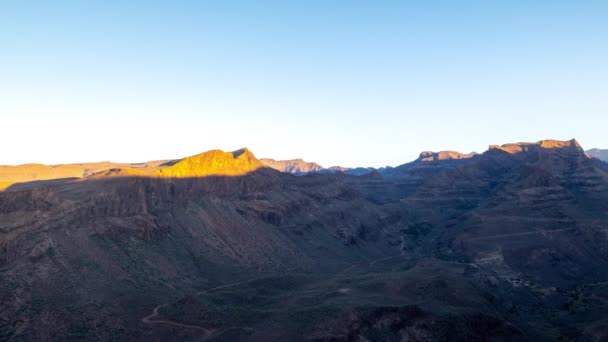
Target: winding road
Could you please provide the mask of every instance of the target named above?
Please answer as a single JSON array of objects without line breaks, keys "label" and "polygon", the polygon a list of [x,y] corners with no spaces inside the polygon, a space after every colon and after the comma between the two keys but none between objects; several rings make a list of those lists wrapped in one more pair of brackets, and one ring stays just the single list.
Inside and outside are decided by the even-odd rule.
[{"label": "winding road", "polygon": [[[166,306],[170,303],[164,303],[166,304],[161,304],[155,307],[150,315],[146,316],[141,319],[141,322],[145,324],[162,324],[174,326],[176,327],[193,329],[201,331],[204,333],[203,339],[205,339],[216,333],[221,330],[217,328],[207,328],[195,325],[187,324],[168,320],[154,319],[159,316],[159,310]],[[256,280],[261,278],[256,278],[247,280],[223,285],[212,288],[202,291],[197,292],[196,295],[230,287],[235,286]]]},{"label": "winding road", "polygon": [[218,331],[218,329],[210,329],[198,326],[181,323],[167,320],[155,320],[154,318],[159,315],[159,309],[168,305],[168,303],[156,306],[151,314],[141,319],[142,322],[148,324],[165,324],[183,328],[188,328],[200,330],[205,333],[204,339],[210,336],[214,333]]}]

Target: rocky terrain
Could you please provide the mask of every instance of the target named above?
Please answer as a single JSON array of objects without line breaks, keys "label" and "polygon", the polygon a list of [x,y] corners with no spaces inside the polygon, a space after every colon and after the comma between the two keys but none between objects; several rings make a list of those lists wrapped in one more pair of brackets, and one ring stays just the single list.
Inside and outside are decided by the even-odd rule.
[{"label": "rocky terrain", "polygon": [[138,164],[97,163],[62,166],[37,166],[0,167],[0,182],[7,185],[0,198],[0,340],[105,340],[318,341],[567,340],[600,341],[608,338],[608,203],[608,166],[599,160],[590,158],[576,141],[544,141],[493,146],[480,155],[451,152],[423,152],[418,160],[393,168],[373,170],[357,176],[341,172],[311,173],[311,166],[296,162],[271,165],[246,149],[231,152],[211,151],[182,159]]}]

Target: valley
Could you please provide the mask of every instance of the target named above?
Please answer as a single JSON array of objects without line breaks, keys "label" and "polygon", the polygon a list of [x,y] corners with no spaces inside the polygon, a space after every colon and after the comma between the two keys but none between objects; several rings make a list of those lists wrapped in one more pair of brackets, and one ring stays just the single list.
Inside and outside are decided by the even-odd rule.
[{"label": "valley", "polygon": [[[589,157],[576,141],[545,141],[492,146],[483,154],[463,154],[454,152],[422,153],[418,160],[394,167],[353,174],[341,171],[288,173],[270,168],[246,148],[232,152],[212,151],[177,160],[132,164],[94,164],[104,166],[35,166],[36,172],[23,172],[23,166],[0,168],[0,182],[11,183],[0,194],[0,341],[76,339],[161,341],[166,340],[234,341],[473,340],[600,340],[608,338],[608,322],[602,314],[608,307],[608,169],[603,162]],[[29,174],[31,179],[16,179],[15,174]],[[50,169],[71,171],[52,173]]]}]

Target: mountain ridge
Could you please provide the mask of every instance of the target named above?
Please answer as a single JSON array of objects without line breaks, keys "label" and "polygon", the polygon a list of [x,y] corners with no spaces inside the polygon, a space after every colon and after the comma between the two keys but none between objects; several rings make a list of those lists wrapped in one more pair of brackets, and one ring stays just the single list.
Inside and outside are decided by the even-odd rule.
[{"label": "mountain ridge", "polygon": [[230,152],[225,152],[221,150],[212,150],[178,160],[168,166],[163,167],[158,170],[158,174],[163,177],[173,177],[182,178],[187,177],[218,176],[237,176],[246,174],[267,166],[259,161],[251,151],[246,148],[244,148]]},{"label": "mountain ridge", "polygon": [[489,150],[500,150],[512,154],[524,152],[533,151],[537,149],[543,150],[560,149],[566,149],[578,152],[585,152],[581,146],[576,139],[564,141],[548,139],[546,140],[541,140],[537,142],[533,143],[526,142],[503,144],[505,145],[490,145]]},{"label": "mountain ridge", "polygon": [[[421,152],[419,158],[411,162],[393,167],[389,166],[382,168],[358,167],[353,168],[336,166],[326,168],[314,162],[307,162],[301,159],[277,160],[269,158],[258,159],[247,147],[230,152],[225,152],[218,149],[179,159],[151,161],[142,163],[124,163],[102,162],[49,165],[30,163],[16,166],[0,165],[0,190],[18,182],[58,179],[63,178],[83,178],[94,174],[98,176],[111,169],[129,169],[125,173],[164,177],[196,177],[214,175],[241,175],[265,167],[269,167],[279,171],[300,175],[312,173],[342,172],[353,175],[362,175],[373,171],[377,171],[384,175],[394,174],[396,169],[418,162],[456,161],[476,157],[476,153],[464,153],[453,151],[441,151],[437,152],[427,151]],[[574,139],[567,141],[551,140],[540,140],[535,143],[513,143],[501,145],[490,145],[489,150],[500,150],[510,153],[521,152],[525,150],[539,148],[543,149],[560,148],[564,147],[582,151],[579,143]],[[598,154],[600,150],[595,149],[587,151],[589,155]]]},{"label": "mountain ridge", "polygon": [[[260,165],[248,150],[208,152],[152,166],[144,176],[119,168],[77,179],[22,183],[0,195],[0,340],[54,340],[69,336],[90,340],[197,340],[202,332],[213,332],[209,339],[256,341],[263,340],[301,340],[304,335],[315,341],[350,340],[353,335],[370,340],[445,340],[458,335],[473,340],[600,340],[608,336],[608,322],[603,314],[608,308],[608,250],[605,245],[608,214],[608,167],[580,151],[574,143],[524,143],[493,149],[466,159],[447,154],[448,159],[411,162],[392,169],[357,177],[340,172],[295,177]],[[217,175],[213,171],[223,170],[253,170],[241,175]],[[173,176],[154,173],[163,169],[174,170]]]}]

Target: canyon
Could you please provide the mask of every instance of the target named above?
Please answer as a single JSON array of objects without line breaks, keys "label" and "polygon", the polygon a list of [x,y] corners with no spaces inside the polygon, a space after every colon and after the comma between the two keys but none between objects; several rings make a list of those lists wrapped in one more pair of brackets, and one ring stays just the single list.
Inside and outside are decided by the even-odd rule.
[{"label": "canyon", "polygon": [[180,159],[131,164],[106,162],[47,166],[38,164],[0,166],[0,340],[98,340],[323,341],[564,340],[600,341],[608,338],[608,213],[608,164],[586,153],[576,140],[492,145],[484,153],[422,152],[417,160],[391,168],[327,168],[300,160],[280,161],[258,158],[246,148],[231,152],[215,150]]}]

